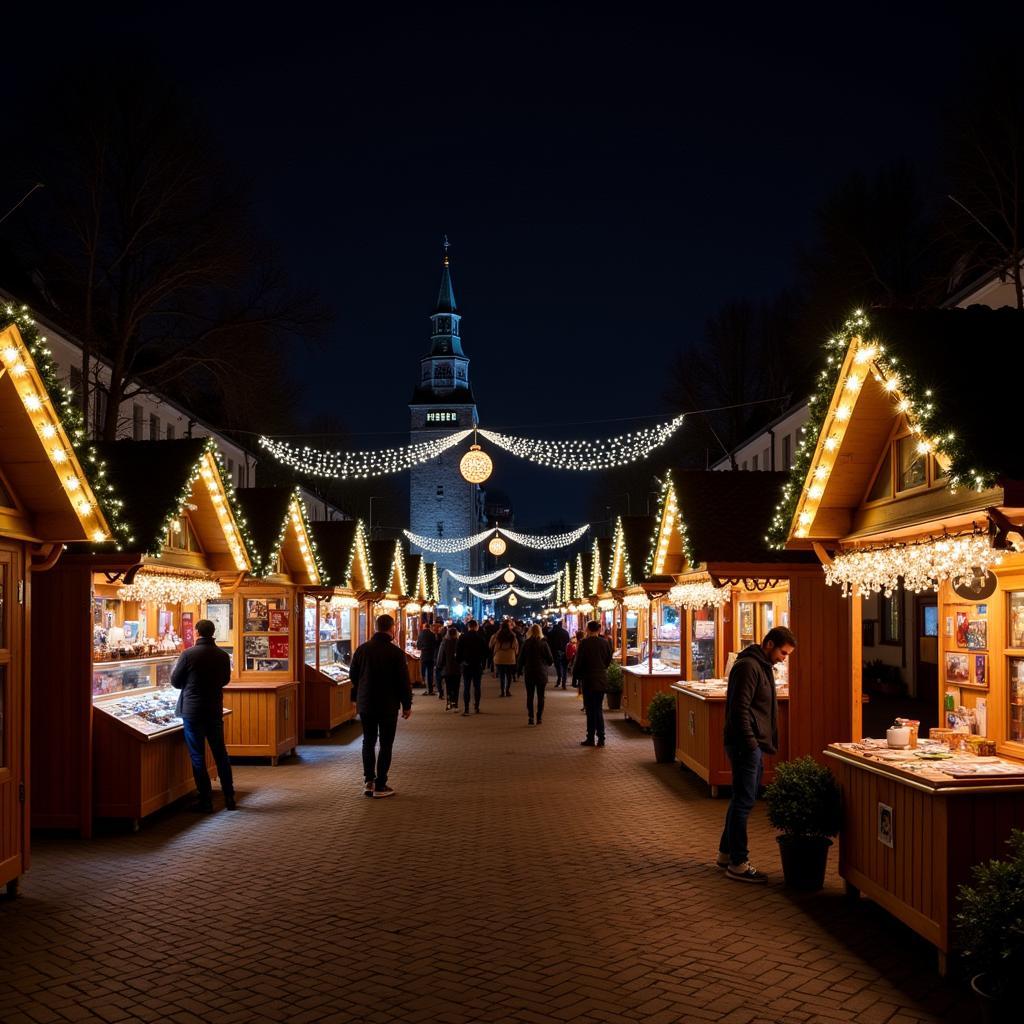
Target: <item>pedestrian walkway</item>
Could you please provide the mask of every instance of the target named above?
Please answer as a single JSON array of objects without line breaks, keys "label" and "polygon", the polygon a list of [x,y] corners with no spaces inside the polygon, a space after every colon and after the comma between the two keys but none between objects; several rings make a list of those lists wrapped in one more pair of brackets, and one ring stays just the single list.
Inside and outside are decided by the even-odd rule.
[{"label": "pedestrian walkway", "polygon": [[767,888],[729,882],[712,865],[725,806],[677,766],[653,764],[651,739],[613,712],[606,749],[579,748],[584,719],[573,691],[550,693],[543,726],[527,727],[522,682],[515,683],[512,699],[498,699],[497,681],[486,677],[482,715],[444,714],[442,701],[417,694],[412,720],[400,723],[391,781],[398,797],[378,802],[362,798],[358,726],[352,725],[276,767],[240,767],[235,774],[241,809],[200,818],[177,810],[157,817],[135,835],[123,833],[86,841],[40,840],[18,901],[0,903],[0,1021],[11,1024],[88,1020],[229,1024],[340,1022],[474,1024],[478,1022],[755,1022],[854,1021],[873,1024],[972,1019],[961,982],[939,980],[930,948],[869,902],[848,903],[833,874],[823,895],[794,897],[778,883],[777,851],[760,805],[753,818],[753,862],[775,878]]}]

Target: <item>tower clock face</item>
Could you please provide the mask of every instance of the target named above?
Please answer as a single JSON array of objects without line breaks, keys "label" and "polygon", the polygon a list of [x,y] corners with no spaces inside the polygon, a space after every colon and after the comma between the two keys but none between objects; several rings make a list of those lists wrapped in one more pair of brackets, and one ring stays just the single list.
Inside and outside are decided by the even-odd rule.
[{"label": "tower clock face", "polygon": [[438,333],[446,333],[450,332],[451,322],[449,318],[443,317],[439,317],[436,322],[437,326],[436,329]]}]

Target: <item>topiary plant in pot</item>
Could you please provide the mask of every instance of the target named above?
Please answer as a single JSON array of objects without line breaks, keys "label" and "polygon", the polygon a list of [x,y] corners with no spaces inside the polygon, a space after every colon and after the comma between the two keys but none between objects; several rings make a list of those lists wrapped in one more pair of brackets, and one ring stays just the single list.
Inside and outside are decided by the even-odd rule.
[{"label": "topiary plant in pot", "polygon": [[1010,851],[1007,859],[993,859],[972,867],[972,884],[959,886],[958,899],[960,908],[954,920],[965,959],[976,972],[971,984],[980,1005],[983,1020],[988,1024],[1020,1019],[1020,1005],[1017,996],[1020,978],[1024,970],[1024,831],[1015,828],[1007,841]]},{"label": "topiary plant in pot", "polygon": [[765,796],[770,824],[782,833],[778,838],[785,883],[790,888],[816,892],[823,887],[829,848],[841,825],[841,797],[838,785],[831,773],[810,755],[796,760],[779,763],[775,769],[775,780],[767,787]]},{"label": "topiary plant in pot", "polygon": [[650,726],[657,763],[672,763],[675,759],[675,737],[676,703],[674,696],[664,692],[659,692],[654,694],[647,710],[647,716]]},{"label": "topiary plant in pot", "polygon": [[617,710],[621,708],[623,685],[623,675],[621,663],[613,660],[607,670],[606,697],[607,706],[609,710]]}]

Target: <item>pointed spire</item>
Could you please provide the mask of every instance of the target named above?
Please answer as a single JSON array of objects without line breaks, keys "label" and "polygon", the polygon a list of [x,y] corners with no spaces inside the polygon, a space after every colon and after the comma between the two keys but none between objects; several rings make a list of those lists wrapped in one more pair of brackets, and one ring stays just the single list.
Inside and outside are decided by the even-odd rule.
[{"label": "pointed spire", "polygon": [[456,303],[450,275],[448,250],[450,246],[447,235],[443,235],[443,265],[441,283],[435,313],[454,313],[456,309]]}]

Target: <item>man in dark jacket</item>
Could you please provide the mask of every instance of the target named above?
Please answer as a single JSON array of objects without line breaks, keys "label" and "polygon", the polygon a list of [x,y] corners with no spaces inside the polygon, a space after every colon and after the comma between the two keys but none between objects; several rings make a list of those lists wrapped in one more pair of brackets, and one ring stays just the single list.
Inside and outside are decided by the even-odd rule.
[{"label": "man in dark jacket", "polygon": [[[395,619],[384,613],[376,619],[376,634],[355,650],[350,668],[350,677],[363,731],[362,753],[364,772],[364,792],[367,797],[382,798],[393,796],[395,791],[387,785],[399,711],[404,719],[410,718],[412,711],[412,692],[405,654],[394,642]],[[379,739],[379,752],[375,749]]]},{"label": "man in dark jacket", "polygon": [[554,623],[546,639],[552,652],[556,674],[555,688],[566,689],[566,682],[567,670],[565,650],[570,640],[570,636],[559,620]]},{"label": "man in dark jacket", "polygon": [[[438,639],[431,625],[424,624],[420,630],[417,639],[417,649],[421,652],[420,663],[422,677],[427,687],[427,695],[434,695],[434,670],[438,643]],[[438,686],[442,685],[439,679]]]},{"label": "man in dark jacket", "polygon": [[768,878],[749,863],[747,821],[755,803],[763,772],[763,757],[778,752],[777,704],[773,666],[785,661],[796,646],[795,637],[788,628],[776,627],[769,631],[760,645],[751,645],[740,653],[729,675],[725,714],[724,741],[732,772],[732,794],[720,842],[717,865],[725,870],[730,879],[763,884]]},{"label": "man in dark jacket", "polygon": [[582,687],[583,699],[587,723],[587,735],[581,746],[595,746],[605,746],[605,727],[602,706],[607,686],[607,669],[612,659],[610,646],[599,634],[599,623],[591,620],[587,625],[587,633],[583,640],[579,643],[573,665],[573,683]]},{"label": "man in dark jacket", "polygon": [[171,675],[171,685],[180,690],[175,712],[183,719],[184,737],[192,764],[194,777],[199,796],[195,809],[202,812],[212,812],[212,786],[205,760],[205,748],[208,743],[217,767],[226,808],[233,811],[236,807],[232,770],[224,739],[222,690],[231,679],[231,662],[227,652],[218,648],[214,639],[215,623],[203,618],[194,625],[198,638],[195,645],[181,654]]},{"label": "man in dark jacket", "polygon": [[470,619],[467,623],[467,630],[458,639],[456,654],[462,667],[463,679],[463,688],[464,716],[469,715],[470,688],[473,688],[475,712],[480,714],[481,686],[482,675],[489,653],[489,645],[476,620]]}]

